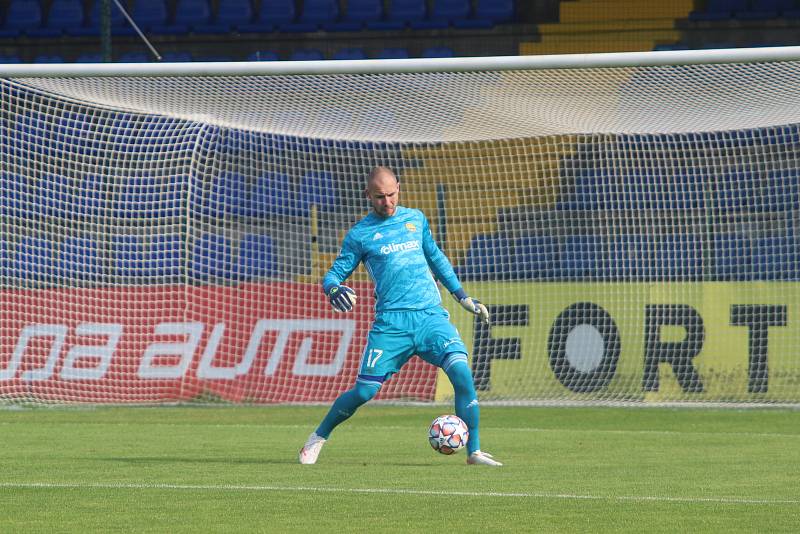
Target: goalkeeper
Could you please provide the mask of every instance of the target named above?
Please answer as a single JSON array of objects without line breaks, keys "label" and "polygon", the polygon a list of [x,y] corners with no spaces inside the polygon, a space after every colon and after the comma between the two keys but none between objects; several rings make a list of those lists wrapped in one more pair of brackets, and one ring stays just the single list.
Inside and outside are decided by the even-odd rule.
[{"label": "goalkeeper", "polygon": [[467,311],[476,315],[488,325],[489,315],[485,306],[464,292],[448,260],[435,243],[425,217],[421,211],[398,206],[400,185],[393,171],[386,167],[377,167],[370,173],[365,194],[374,210],[351,228],[344,239],[341,251],[323,280],[323,288],[336,312],[352,311],[356,298],[354,291],[343,284],[362,261],[374,281],[376,298],[375,317],[362,358],[358,375],[354,387],[339,396],[317,429],[309,437],[299,455],[301,464],[314,464],[333,429],[353,415],[358,408],[376,395],[384,383],[416,353],[424,360],[444,370],[454,387],[456,413],[469,427],[467,463],[494,466],[503,465],[480,450],[479,421],[479,405],[467,359],[467,350],[458,332],[449,320],[449,313],[442,307],[439,290],[431,271]]}]

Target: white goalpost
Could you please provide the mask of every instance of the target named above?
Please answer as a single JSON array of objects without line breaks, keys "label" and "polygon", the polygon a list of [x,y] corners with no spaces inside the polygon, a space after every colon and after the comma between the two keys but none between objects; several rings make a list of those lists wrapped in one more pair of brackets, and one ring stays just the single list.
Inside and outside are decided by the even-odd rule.
[{"label": "white goalpost", "polygon": [[[467,289],[489,307],[494,321],[486,327],[465,314],[445,293],[443,300],[467,345],[481,401],[517,403],[676,403],[797,404],[800,400],[800,210],[800,47],[488,58],[203,64],[1,65],[0,74],[0,403],[328,402],[353,382],[372,315],[372,283],[361,268],[351,282],[361,297],[353,314],[333,314],[319,284],[335,256],[345,233],[369,208],[361,193],[367,173],[375,164],[393,167],[401,180],[401,204],[425,211],[434,235]],[[415,358],[379,394],[386,401],[447,401],[453,394],[434,368]]]}]

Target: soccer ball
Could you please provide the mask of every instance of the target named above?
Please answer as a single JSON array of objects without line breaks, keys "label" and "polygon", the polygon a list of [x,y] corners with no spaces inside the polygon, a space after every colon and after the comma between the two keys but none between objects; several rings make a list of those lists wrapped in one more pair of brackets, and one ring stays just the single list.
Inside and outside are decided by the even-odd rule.
[{"label": "soccer ball", "polygon": [[463,420],[454,415],[443,415],[435,419],[432,423],[430,427],[428,436],[429,442],[433,449],[442,454],[448,455],[452,454],[465,447],[468,441],[469,436],[469,432],[467,427]]}]

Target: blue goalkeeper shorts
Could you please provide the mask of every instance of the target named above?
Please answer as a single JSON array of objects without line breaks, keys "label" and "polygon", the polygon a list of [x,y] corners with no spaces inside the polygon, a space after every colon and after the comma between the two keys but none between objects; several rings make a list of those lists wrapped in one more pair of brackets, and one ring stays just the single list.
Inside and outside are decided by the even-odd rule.
[{"label": "blue goalkeeper shorts", "polygon": [[464,355],[462,359],[466,358],[467,350],[456,327],[449,321],[449,314],[441,305],[424,310],[410,311],[387,311],[377,313],[365,347],[359,371],[359,378],[382,382],[396,372],[415,354],[434,366],[441,367],[452,359],[447,357],[456,352]]}]

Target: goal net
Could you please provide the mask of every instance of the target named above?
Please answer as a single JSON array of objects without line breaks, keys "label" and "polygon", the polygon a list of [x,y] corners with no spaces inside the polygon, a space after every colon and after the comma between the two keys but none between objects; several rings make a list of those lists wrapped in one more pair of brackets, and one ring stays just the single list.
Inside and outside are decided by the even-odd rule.
[{"label": "goal net", "polygon": [[[369,170],[378,164],[394,168],[401,182],[401,204],[422,210],[469,294],[486,303],[493,317],[490,327],[480,324],[443,291],[443,301],[466,344],[481,401],[570,403],[664,402],[800,403],[800,250],[799,246],[800,50],[782,48],[783,56],[764,50],[653,53],[552,58],[520,58],[508,69],[501,58],[345,63],[192,65],[125,68],[66,66],[10,66],[0,80],[0,398],[5,403],[329,402],[353,383],[372,317],[372,283],[361,267],[351,281],[360,298],[353,314],[334,314],[319,286],[347,230],[370,210],[362,193]],[[450,401],[453,391],[437,369],[415,358],[383,388],[379,398],[394,401]]]}]

